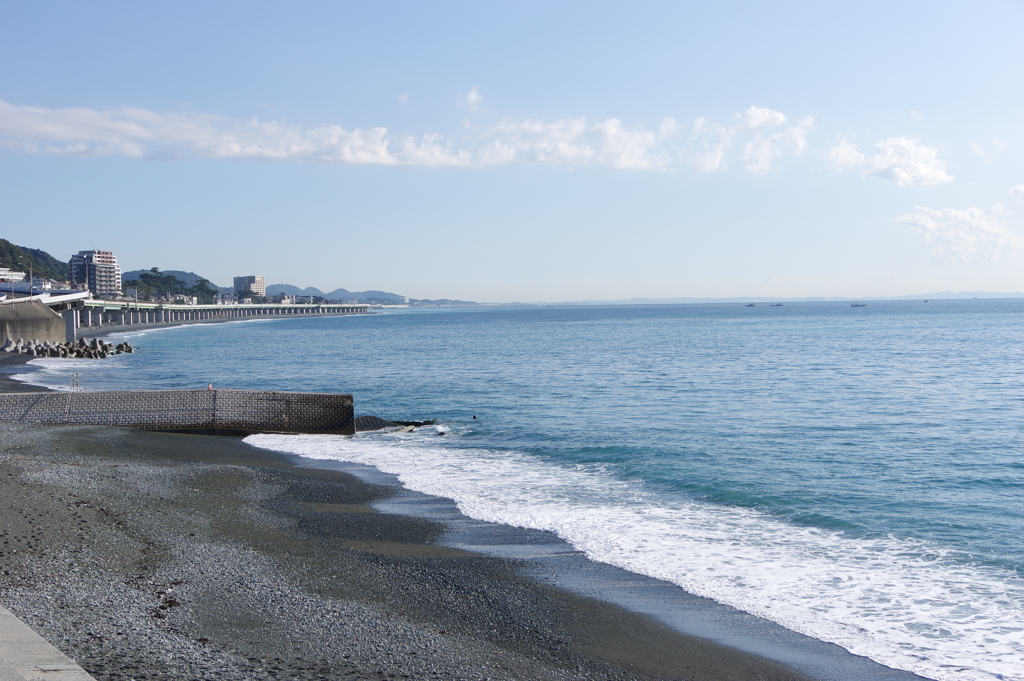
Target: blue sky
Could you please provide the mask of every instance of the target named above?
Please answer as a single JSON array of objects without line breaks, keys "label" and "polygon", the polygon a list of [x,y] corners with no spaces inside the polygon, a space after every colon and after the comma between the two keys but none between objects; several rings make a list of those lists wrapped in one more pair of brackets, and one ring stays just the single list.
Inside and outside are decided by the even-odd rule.
[{"label": "blue sky", "polygon": [[0,237],[63,257],[87,247],[114,250],[125,268],[191,269],[225,285],[234,274],[265,274],[269,281],[330,288],[381,289],[416,297],[511,301],[727,296],[882,296],[950,290],[1022,291],[1024,283],[1024,2],[957,3],[371,3],[0,3]]}]

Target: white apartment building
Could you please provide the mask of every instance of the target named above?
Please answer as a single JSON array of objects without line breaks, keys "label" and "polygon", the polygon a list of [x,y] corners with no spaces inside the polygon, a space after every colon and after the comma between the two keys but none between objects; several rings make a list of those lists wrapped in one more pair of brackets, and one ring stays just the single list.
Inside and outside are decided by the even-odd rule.
[{"label": "white apartment building", "polygon": [[73,255],[69,261],[70,273],[70,280],[72,284],[83,284],[96,296],[117,296],[121,294],[121,270],[113,253],[108,251],[91,250],[89,251],[80,251],[77,255]]},{"label": "white apartment building", "polygon": [[265,276],[261,275],[249,275],[245,276],[238,276],[234,277],[234,289],[236,294],[246,291],[250,291],[259,296],[266,296],[266,289]]}]

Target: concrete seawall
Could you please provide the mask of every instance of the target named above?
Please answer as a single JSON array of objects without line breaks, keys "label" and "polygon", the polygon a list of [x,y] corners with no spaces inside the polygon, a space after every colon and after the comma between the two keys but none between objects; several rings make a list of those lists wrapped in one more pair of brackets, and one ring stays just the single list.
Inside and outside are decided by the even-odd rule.
[{"label": "concrete seawall", "polygon": [[353,395],[341,394],[216,389],[212,390],[164,390],[140,391],[54,392],[0,394],[0,421],[27,423],[99,425],[165,431],[241,434],[258,432],[355,434]]},{"label": "concrete seawall", "polygon": [[8,338],[13,339],[23,338],[26,340],[37,339],[41,342],[46,341],[53,343],[60,343],[66,340],[66,323],[60,316],[38,300],[22,303],[6,303],[0,306],[0,345]]}]

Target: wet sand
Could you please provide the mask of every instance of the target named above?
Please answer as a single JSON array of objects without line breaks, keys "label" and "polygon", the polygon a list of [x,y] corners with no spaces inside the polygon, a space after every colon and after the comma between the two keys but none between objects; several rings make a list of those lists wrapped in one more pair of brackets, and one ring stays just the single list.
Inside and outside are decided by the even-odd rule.
[{"label": "wet sand", "polygon": [[[391,488],[365,483],[343,472],[297,467],[274,453],[257,450],[234,438],[158,433],[94,427],[0,424],[0,602],[99,679],[798,679],[807,678],[777,663],[676,632],[647,617],[533,581],[518,561],[482,556],[436,544],[446,527],[430,520],[376,512],[369,504],[392,494]],[[0,392],[25,387],[0,374]],[[21,358],[0,358],[0,367],[19,362]]]}]

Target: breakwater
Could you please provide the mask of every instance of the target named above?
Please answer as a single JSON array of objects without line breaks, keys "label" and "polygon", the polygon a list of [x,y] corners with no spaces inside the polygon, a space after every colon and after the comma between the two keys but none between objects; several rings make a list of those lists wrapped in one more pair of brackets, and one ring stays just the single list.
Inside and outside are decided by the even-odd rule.
[{"label": "breakwater", "polygon": [[16,393],[0,395],[0,422],[97,425],[177,432],[197,432],[221,434],[290,433],[355,434],[355,425],[352,394],[345,394],[244,390],[209,389],[205,390],[174,390]]},{"label": "breakwater", "polygon": [[126,353],[134,353],[134,348],[126,341],[119,343],[115,345],[95,338],[90,342],[80,338],[78,342],[52,343],[48,340],[39,343],[38,339],[26,340],[20,338],[16,340],[8,338],[0,348],[0,352],[28,355],[34,357],[102,359],[110,355]]}]

